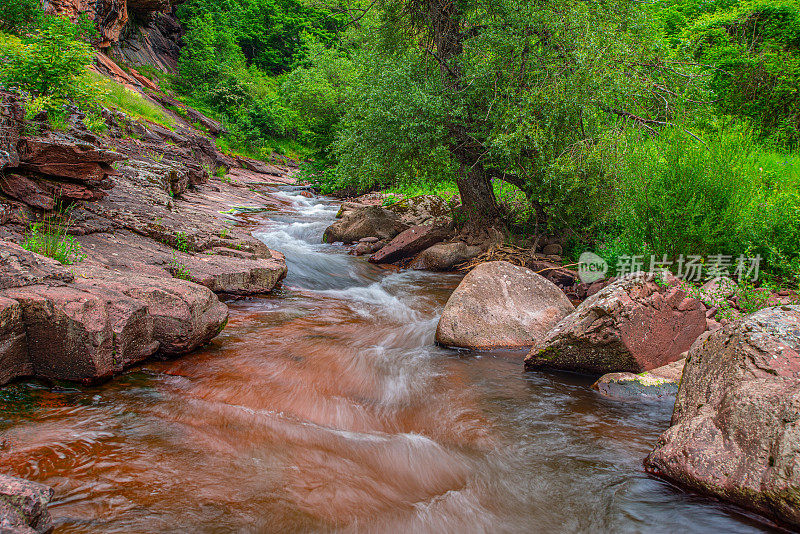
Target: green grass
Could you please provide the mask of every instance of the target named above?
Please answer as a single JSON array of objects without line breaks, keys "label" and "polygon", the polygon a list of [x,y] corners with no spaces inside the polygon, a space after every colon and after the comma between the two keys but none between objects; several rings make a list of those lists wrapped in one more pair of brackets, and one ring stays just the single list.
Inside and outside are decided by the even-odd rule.
[{"label": "green grass", "polygon": [[93,73],[89,73],[101,86],[104,94],[100,98],[100,103],[106,106],[113,107],[136,119],[144,119],[171,129],[175,124],[175,119],[164,111],[162,107],[148,100],[141,94],[107,78]]},{"label": "green grass", "polygon": [[425,195],[435,195],[447,200],[458,196],[458,187],[454,181],[443,181],[441,182],[422,182],[397,184],[383,191],[385,193],[392,195],[410,197]]},{"label": "green grass", "polygon": [[38,254],[52,258],[65,265],[69,265],[83,261],[87,257],[82,251],[81,245],[68,233],[71,223],[68,210],[59,205],[52,214],[45,216],[43,221],[31,224],[26,232],[21,246],[25,249]]}]

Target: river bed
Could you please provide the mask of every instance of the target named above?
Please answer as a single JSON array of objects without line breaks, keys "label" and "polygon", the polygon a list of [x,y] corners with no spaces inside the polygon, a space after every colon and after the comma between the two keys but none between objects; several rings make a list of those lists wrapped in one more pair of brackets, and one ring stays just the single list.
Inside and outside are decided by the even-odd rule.
[{"label": "river bed", "polygon": [[589,388],[591,379],[572,375],[523,372],[521,352],[478,353],[443,349],[433,345],[437,318],[460,276],[384,269],[347,254],[344,248],[319,243],[339,207],[329,199],[305,199],[296,189],[275,192],[285,208],[264,215],[255,236],[286,255],[289,274],[281,289],[268,298],[229,299],[230,325],[208,347],[175,361],[151,362],[98,388],[50,387],[27,381],[0,391],[0,471],[51,485],[57,493],[51,509],[58,533],[174,532],[766,532],[771,527],[739,509],[679,489],[644,474],[641,462],[670,421],[671,403],[626,403],[605,399]]}]

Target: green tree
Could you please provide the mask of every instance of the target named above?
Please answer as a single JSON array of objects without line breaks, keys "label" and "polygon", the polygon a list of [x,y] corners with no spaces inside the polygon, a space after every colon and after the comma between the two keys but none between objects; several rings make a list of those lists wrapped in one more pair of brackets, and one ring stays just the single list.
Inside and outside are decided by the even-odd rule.
[{"label": "green tree", "polygon": [[[674,110],[652,105],[664,95],[652,94],[654,70],[647,35],[651,26],[638,3],[570,2],[563,0],[532,2],[505,0],[488,4],[471,1],[386,0],[375,4],[373,37],[357,62],[364,70],[358,79],[362,90],[353,94],[337,145],[340,162],[338,176],[378,176],[377,180],[393,180],[396,169],[418,176],[440,173],[454,176],[471,226],[481,228],[502,223],[491,180],[501,180],[516,185],[527,194],[542,224],[549,224],[578,190],[605,195],[597,183],[586,188],[581,176],[602,171],[604,155],[616,126],[627,120],[644,126],[671,121]],[[394,166],[385,160],[394,157]]]},{"label": "green tree", "polygon": [[89,42],[95,28],[85,18],[74,24],[64,17],[50,16],[43,19],[41,25],[14,54],[4,58],[4,66],[0,73],[4,85],[14,87],[37,96],[51,96],[57,99],[85,99],[87,86],[81,81],[93,59],[94,52]]},{"label": "green tree", "polygon": [[39,0],[4,0],[0,6],[0,31],[10,33],[18,34],[26,28],[35,23],[40,19],[42,13]]}]

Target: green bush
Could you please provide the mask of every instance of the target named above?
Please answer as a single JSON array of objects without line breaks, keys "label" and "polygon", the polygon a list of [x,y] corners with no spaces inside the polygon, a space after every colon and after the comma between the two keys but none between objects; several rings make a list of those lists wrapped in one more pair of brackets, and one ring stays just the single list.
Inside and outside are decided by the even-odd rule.
[{"label": "green bush", "polygon": [[40,18],[42,14],[39,0],[4,0],[0,6],[0,31],[5,32],[18,34],[37,22]]},{"label": "green bush", "polygon": [[88,40],[92,34],[90,23],[84,20],[77,24],[64,17],[51,16],[44,18],[41,25],[30,38],[23,40],[23,45],[15,50],[9,49],[4,53],[12,53],[3,58],[2,81],[6,86],[13,87],[37,96],[52,96],[65,99],[81,99],[87,97],[87,87],[82,81],[85,75],[86,68],[93,60],[94,52]]},{"label": "green bush", "polygon": [[666,256],[673,261],[680,255],[698,255],[763,256],[762,266],[773,276],[794,281],[800,273],[800,167],[796,157],[784,156],[782,161],[775,153],[767,153],[755,143],[752,133],[742,126],[723,129],[705,142],[699,142],[678,128],[665,129],[658,137],[647,139],[637,136],[630,137],[628,148],[621,161],[618,190],[608,232],[599,251],[614,265],[620,255]]},{"label": "green bush", "polygon": [[760,128],[762,136],[772,138],[780,143],[792,146],[800,146],[800,31],[800,4],[795,0],[757,0],[739,3],[733,7],[700,19],[687,30],[692,51],[697,61],[709,65],[710,87],[714,91],[717,110],[722,113],[745,117]]}]

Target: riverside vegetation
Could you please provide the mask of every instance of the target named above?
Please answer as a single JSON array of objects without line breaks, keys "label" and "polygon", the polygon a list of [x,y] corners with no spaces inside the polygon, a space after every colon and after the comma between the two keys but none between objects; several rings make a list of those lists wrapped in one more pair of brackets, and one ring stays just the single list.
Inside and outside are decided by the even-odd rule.
[{"label": "riverside vegetation", "polygon": [[[179,518],[172,505],[200,510],[181,527],[197,530],[213,524],[248,530],[266,519],[291,530],[554,530],[643,529],[665,524],[658,507],[678,496],[641,470],[799,526],[795,396],[800,384],[800,142],[800,7],[796,0],[519,1],[359,0],[126,0],[85,5],[65,0],[6,0],[0,8],[0,376],[3,432],[1,470],[54,485],[56,490],[0,473],[0,526],[25,531],[50,531],[47,501],[60,498],[58,523],[157,530]],[[706,268],[702,287],[665,271],[582,283],[574,262],[590,249],[614,266],[634,257],[657,258],[674,267],[685,258],[760,258],[760,279],[738,282]],[[748,520],[701,502],[668,510],[676,528],[748,531]],[[48,381],[63,380],[93,387],[140,364],[143,370],[80,404],[88,389],[48,389]],[[130,454],[157,444],[163,460],[129,477]],[[108,432],[68,434],[109,405]],[[599,393],[632,403],[604,404],[581,378],[547,374],[552,370],[594,375]],[[60,429],[58,456],[83,467],[50,462],[53,431],[37,432],[40,422]],[[108,475],[113,495],[99,489],[96,459],[124,476]],[[43,390],[70,408],[44,417]],[[646,401],[676,398],[670,429],[665,410]],[[113,434],[118,453],[94,447]],[[424,272],[464,270],[467,276]],[[230,500],[234,480],[242,499]],[[168,360],[197,350],[193,359]]]},{"label": "riverside vegetation", "polygon": [[[728,1],[662,0],[651,4],[560,1],[428,4],[415,1],[326,3],[291,0],[190,0],[176,9],[186,29],[176,75],[155,73],[186,102],[223,121],[229,132],[217,141],[223,151],[263,157],[274,150],[311,158],[304,172],[323,191],[356,194],[378,189],[404,194],[460,195],[461,225],[501,227],[509,240],[530,240],[542,235],[558,235],[568,257],[593,248],[613,264],[620,255],[761,255],[767,284],[797,286],[800,263],[800,44],[800,6],[789,0]],[[70,24],[57,17],[41,17],[33,0],[12,0],[0,8],[3,35],[0,48],[2,84],[30,93],[29,115],[45,108],[56,122],[66,100],[91,110],[105,101],[160,122],[142,101],[85,73],[93,31],[88,23]]]}]

